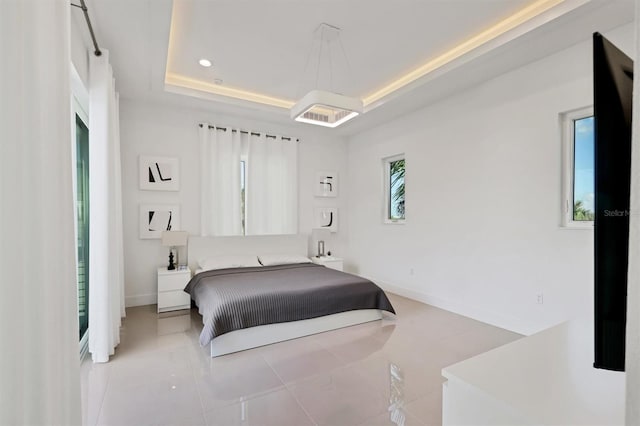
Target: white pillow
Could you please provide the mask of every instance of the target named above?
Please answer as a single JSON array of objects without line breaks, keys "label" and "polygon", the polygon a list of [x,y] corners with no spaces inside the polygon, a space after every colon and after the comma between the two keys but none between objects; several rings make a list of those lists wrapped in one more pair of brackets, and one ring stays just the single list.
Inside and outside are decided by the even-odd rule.
[{"label": "white pillow", "polygon": [[260,255],[258,256],[260,263],[264,266],[268,266],[288,264],[311,263],[311,260],[307,257],[301,255],[289,254],[279,255],[281,254],[268,254],[264,255]]},{"label": "white pillow", "polygon": [[198,263],[199,267],[203,270],[210,270],[231,268],[244,267],[258,267],[262,266],[259,262],[257,256],[253,255],[220,255],[199,260]]}]

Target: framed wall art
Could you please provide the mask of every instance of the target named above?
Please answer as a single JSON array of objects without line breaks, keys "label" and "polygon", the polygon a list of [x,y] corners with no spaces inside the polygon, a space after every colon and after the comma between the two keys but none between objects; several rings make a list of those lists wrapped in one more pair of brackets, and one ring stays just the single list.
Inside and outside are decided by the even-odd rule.
[{"label": "framed wall art", "polygon": [[179,205],[175,204],[167,205],[158,205],[145,204],[140,205],[139,220],[139,235],[140,239],[150,239],[161,238],[162,231],[176,230],[180,230],[180,216]]},{"label": "framed wall art", "polygon": [[314,195],[317,197],[336,197],[338,194],[338,173],[334,171],[323,171],[319,172],[316,172],[315,176],[314,187]]},{"label": "framed wall art", "polygon": [[315,222],[314,227],[320,229],[327,229],[333,233],[337,232],[338,228],[337,223],[337,218],[338,208],[323,208],[315,208]]},{"label": "framed wall art", "polygon": [[180,187],[179,159],[175,157],[165,157],[147,156],[141,155],[139,158],[139,184],[141,190],[172,191],[178,191]]}]

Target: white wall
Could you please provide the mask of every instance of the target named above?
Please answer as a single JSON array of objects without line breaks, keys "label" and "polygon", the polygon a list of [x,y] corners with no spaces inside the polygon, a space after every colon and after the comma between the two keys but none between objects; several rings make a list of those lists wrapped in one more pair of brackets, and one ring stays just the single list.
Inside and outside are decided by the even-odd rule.
[{"label": "white wall", "polygon": [[[592,309],[592,252],[593,232],[589,230],[569,230],[561,228],[561,149],[559,113],[592,104],[591,43],[586,42],[526,66],[404,117],[351,138],[348,145],[349,191],[349,247],[347,267],[399,293],[515,331],[529,333]],[[406,225],[382,225],[382,158],[399,153],[406,154]],[[633,26],[626,26],[606,35],[627,52],[633,53]],[[537,294],[544,294],[544,304],[537,304]]]},{"label": "white wall", "polygon": [[81,10],[70,6],[70,49],[71,61],[84,85],[87,89],[89,86],[89,80],[88,49],[91,44],[90,37]]},{"label": "white wall", "polygon": [[[123,100],[120,107],[122,168],[123,174],[123,205],[125,265],[125,289],[127,306],[132,306],[156,303],[156,268],[167,263],[168,250],[160,245],[160,240],[139,240],[138,219],[140,203],[167,204],[180,203],[182,229],[198,236],[200,229],[199,164],[198,123],[202,122],[256,131],[299,137],[299,232],[310,233],[313,226],[313,211],[316,206],[338,206],[339,231],[327,243],[327,248],[337,255],[344,255],[346,251],[346,221],[345,216],[347,193],[343,184],[339,191],[339,197],[332,199],[314,198],[312,188],[315,172],[324,170],[337,171],[341,177],[346,175],[346,142],[343,138],[322,136],[328,132],[316,133],[312,130],[278,126],[230,116],[223,116],[204,111],[173,107],[165,107],[154,104]],[[144,191],[138,190],[138,158],[140,154],[179,157],[181,168],[181,188],[179,192]]]},{"label": "white wall", "polygon": [[[630,426],[640,424],[640,288],[640,219],[637,214],[631,214],[630,219],[629,256],[629,271],[628,282],[626,352],[625,364],[626,372],[626,425]],[[636,83],[634,88],[632,150],[631,212],[640,211],[640,86]],[[635,39],[635,48],[636,58],[640,57],[640,26],[636,26]],[[636,23],[640,22],[640,1],[636,0]],[[634,65],[635,76],[640,75],[640,61],[636,61]]]}]

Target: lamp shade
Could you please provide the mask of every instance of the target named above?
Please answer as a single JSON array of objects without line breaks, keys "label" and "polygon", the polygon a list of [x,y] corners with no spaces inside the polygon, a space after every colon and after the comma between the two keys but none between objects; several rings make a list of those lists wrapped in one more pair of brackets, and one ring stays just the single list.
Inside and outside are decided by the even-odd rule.
[{"label": "lamp shade", "polygon": [[331,234],[330,230],[326,228],[313,228],[312,231],[312,243],[315,251],[317,247],[317,257],[325,256],[326,242],[329,238]]},{"label": "lamp shade", "polygon": [[186,246],[188,239],[188,231],[162,231],[162,246],[173,247]]}]

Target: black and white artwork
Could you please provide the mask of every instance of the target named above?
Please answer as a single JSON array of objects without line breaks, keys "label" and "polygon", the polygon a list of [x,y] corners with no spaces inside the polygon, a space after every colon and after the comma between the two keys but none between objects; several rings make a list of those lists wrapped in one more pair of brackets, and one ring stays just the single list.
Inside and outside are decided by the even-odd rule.
[{"label": "black and white artwork", "polygon": [[178,158],[172,157],[139,156],[139,181],[141,190],[175,191],[179,191],[179,162]]},{"label": "black and white artwork", "polygon": [[162,231],[180,230],[180,222],[179,205],[140,205],[140,220],[139,224],[140,230],[140,239],[148,239],[161,238]]},{"label": "black and white artwork", "polygon": [[315,213],[315,228],[327,229],[334,233],[337,232],[337,220],[338,208],[316,208]]},{"label": "black and white artwork", "polygon": [[316,173],[315,177],[314,186],[314,195],[318,197],[336,197],[338,194],[338,173],[333,171],[322,171]]}]

